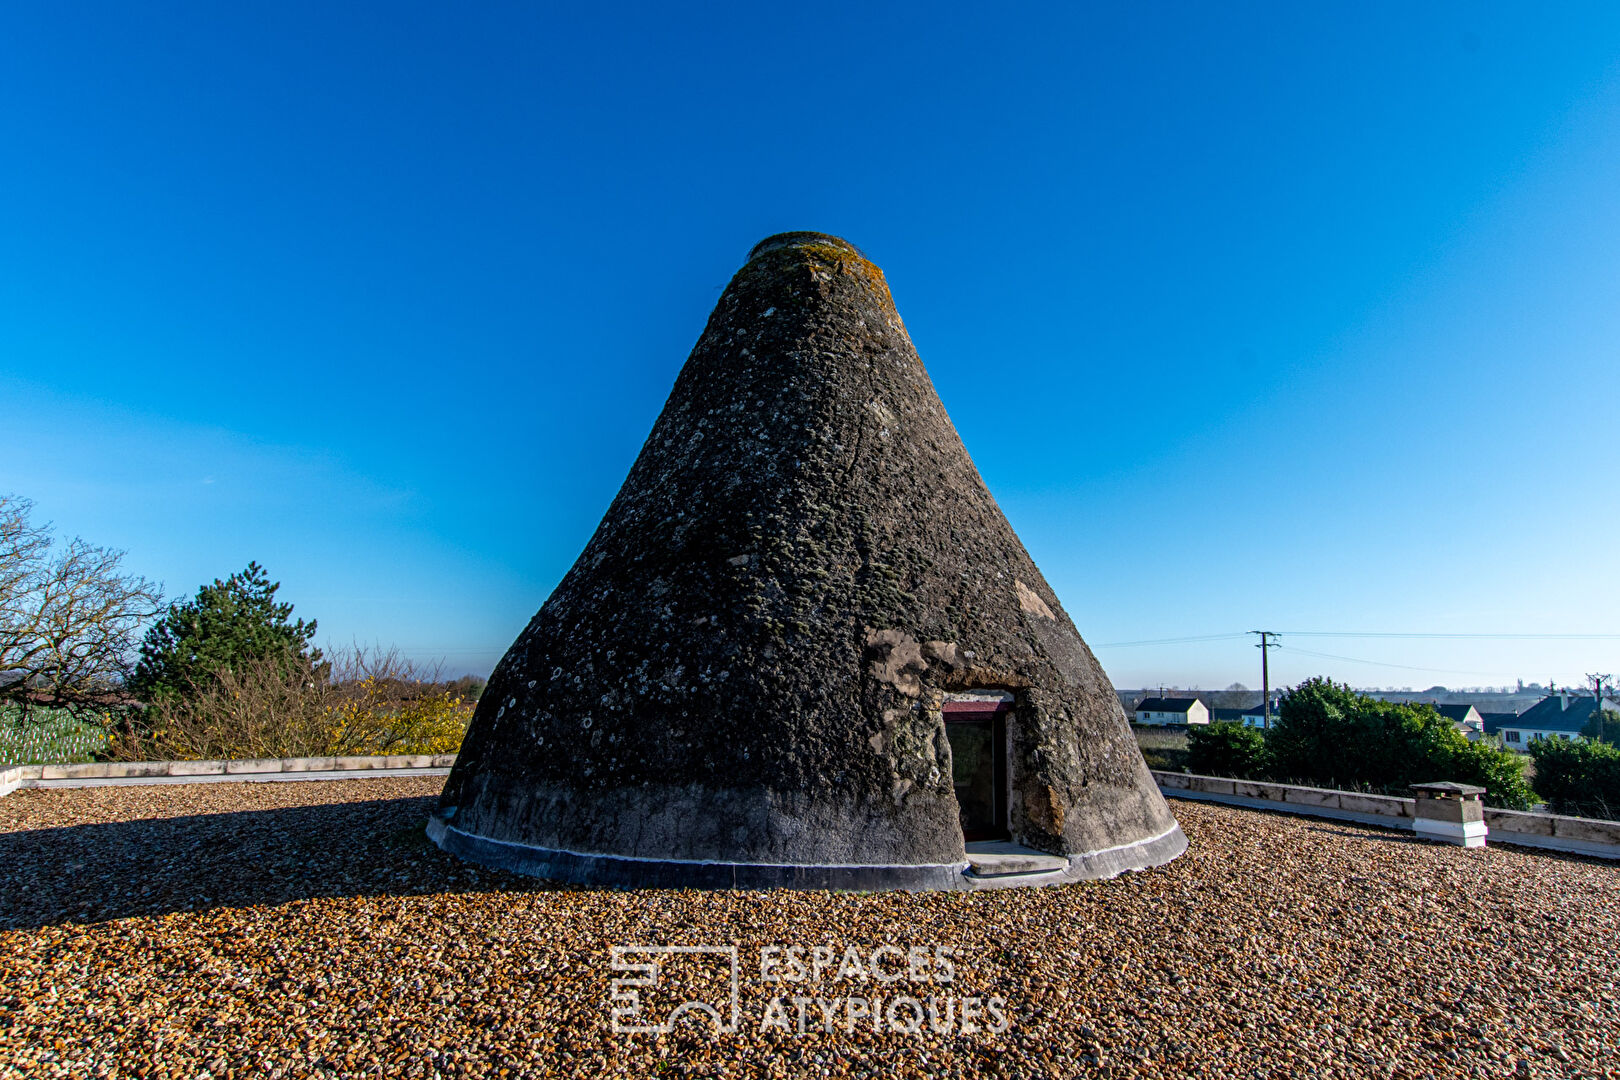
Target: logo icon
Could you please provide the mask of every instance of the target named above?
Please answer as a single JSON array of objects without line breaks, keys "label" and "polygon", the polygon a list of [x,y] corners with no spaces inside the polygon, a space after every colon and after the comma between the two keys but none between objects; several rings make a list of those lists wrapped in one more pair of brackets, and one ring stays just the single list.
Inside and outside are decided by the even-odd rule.
[{"label": "logo icon", "polygon": [[[738,1031],[740,1012],[738,947],[699,945],[695,946],[613,946],[610,951],[612,971],[625,973],[610,980],[611,1028],[617,1034],[668,1034],[684,1015],[707,1015],[713,1022],[715,1034],[730,1034]],[[693,998],[684,987],[695,983],[708,986],[711,992]]]}]

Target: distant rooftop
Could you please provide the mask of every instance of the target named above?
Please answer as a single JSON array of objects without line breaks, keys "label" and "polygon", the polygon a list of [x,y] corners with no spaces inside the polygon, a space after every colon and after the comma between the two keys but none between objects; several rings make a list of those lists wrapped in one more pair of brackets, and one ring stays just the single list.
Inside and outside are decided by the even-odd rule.
[{"label": "distant rooftop", "polygon": [[1543,730],[1575,734],[1579,732],[1591,718],[1597,703],[1594,697],[1573,697],[1559,694],[1547,697],[1521,714],[1507,726],[1530,730]]},{"label": "distant rooftop", "polygon": [[1195,697],[1151,697],[1142,700],[1136,707],[1136,711],[1165,712],[1187,712],[1199,700]]}]

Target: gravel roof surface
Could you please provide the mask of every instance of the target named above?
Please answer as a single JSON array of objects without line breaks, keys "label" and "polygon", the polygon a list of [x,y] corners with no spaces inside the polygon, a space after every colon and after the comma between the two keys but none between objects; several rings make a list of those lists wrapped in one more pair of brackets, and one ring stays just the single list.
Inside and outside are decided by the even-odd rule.
[{"label": "gravel roof surface", "polygon": [[[437,778],[23,791],[0,800],[0,1074],[53,1076],[558,1075],[1347,1076],[1620,1076],[1620,867],[1506,848],[1474,850],[1427,845],[1391,832],[1179,801],[1172,805],[1192,843],[1189,854],[1161,869],[1069,887],[955,894],[605,892],[558,888],[453,861],[419,838]],[[740,1031],[716,1037],[705,1019],[663,1036],[612,1032],[610,948],[633,944],[738,945],[741,971]],[[698,954],[669,959],[664,985],[646,990],[648,1016],[675,1003],[677,990],[726,995],[726,957]],[[762,983],[760,946],[832,946],[837,964],[816,983]],[[882,1016],[902,996],[935,1006],[916,1035],[889,1029]],[[919,982],[859,980],[849,962],[900,975],[910,961],[880,946],[920,947]],[[772,997],[796,995],[836,1008],[831,1026],[813,1001],[801,1035],[796,1004],[768,1012]],[[962,1033],[961,1001],[982,998],[981,1026],[1006,1020],[1006,1031]],[[879,998],[879,1031],[846,1000]],[[936,945],[955,949],[954,973],[934,958]]]}]

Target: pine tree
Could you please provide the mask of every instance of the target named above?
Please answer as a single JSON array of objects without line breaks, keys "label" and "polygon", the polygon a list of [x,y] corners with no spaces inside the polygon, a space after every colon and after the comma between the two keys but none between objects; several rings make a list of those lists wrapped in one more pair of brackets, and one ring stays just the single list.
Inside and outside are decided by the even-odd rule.
[{"label": "pine tree", "polygon": [[194,599],[175,602],[145,636],[130,689],[149,702],[168,695],[182,695],[207,684],[222,669],[233,669],[246,660],[280,656],[319,663],[321,654],[310,645],[318,627],[315,620],[290,622],[294,605],[274,599],[280,583],[271,583],[263,567],[252,561],[243,571],[201,587]]}]

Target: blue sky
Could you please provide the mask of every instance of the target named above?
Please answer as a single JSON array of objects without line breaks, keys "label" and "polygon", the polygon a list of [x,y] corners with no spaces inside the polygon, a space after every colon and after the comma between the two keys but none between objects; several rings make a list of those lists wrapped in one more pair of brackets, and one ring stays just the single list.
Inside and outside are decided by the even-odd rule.
[{"label": "blue sky", "polygon": [[[1261,626],[1286,632],[1275,681],[1326,673],[1363,685],[1479,685],[1620,670],[1616,406],[1620,364],[1620,9],[1611,4],[880,6],[330,5],[8,4],[0,14],[0,486],[27,495],[61,531],[129,550],[128,563],[180,596],[257,558],[328,640],[390,643],[458,670],[487,670],[568,568],[618,487],[722,287],[761,236],[803,227],[846,235],[884,267],[918,349],[989,486],[1119,686],[1257,684],[1257,652],[1232,634]],[[1544,635],[1520,637],[1308,637],[1303,632]]]}]

